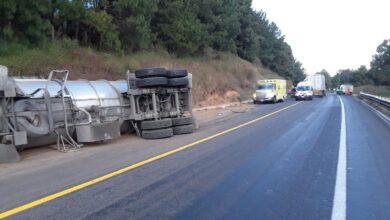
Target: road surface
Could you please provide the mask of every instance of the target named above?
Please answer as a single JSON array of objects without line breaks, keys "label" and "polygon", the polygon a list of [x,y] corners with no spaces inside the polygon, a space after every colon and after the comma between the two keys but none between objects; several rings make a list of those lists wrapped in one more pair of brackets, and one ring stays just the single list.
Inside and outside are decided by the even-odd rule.
[{"label": "road surface", "polygon": [[[85,152],[59,157],[55,160],[45,159],[39,164],[32,162],[0,168],[0,214],[8,213],[10,219],[317,219],[390,219],[390,127],[368,108],[352,97],[339,97],[335,95],[329,95],[324,98],[301,102],[289,101],[272,105],[257,105],[249,112],[206,123],[195,133],[157,141],[145,141],[135,137],[117,142],[113,148],[102,147],[91,153]],[[40,199],[111,172],[197,141],[185,149],[141,165],[135,168],[55,199],[44,202]],[[26,204],[28,208],[14,209]],[[208,139],[213,133],[218,135]],[[36,201],[42,202],[39,206]]]}]

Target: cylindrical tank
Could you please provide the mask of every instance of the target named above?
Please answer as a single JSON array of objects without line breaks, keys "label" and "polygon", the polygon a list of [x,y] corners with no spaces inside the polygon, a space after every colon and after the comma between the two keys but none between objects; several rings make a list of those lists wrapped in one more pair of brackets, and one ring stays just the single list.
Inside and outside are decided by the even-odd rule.
[{"label": "cylindrical tank", "polygon": [[118,91],[122,94],[124,94],[128,92],[128,84],[126,80],[117,80],[115,81],[109,81],[110,84],[118,90],[116,91]]},{"label": "cylindrical tank", "polygon": [[[56,81],[50,81],[43,79],[21,79],[15,78],[14,80],[16,85],[25,96],[27,96],[31,94],[37,90],[37,89],[42,88],[40,89],[46,88],[46,84],[47,85],[47,89],[50,94],[51,97],[55,97],[61,89],[61,85]],[[42,98],[43,96],[43,91],[40,91],[37,93],[30,97],[32,98]]]},{"label": "cylindrical tank", "polygon": [[[98,106],[102,107],[117,106],[121,105],[121,93],[126,93],[127,89],[127,84],[125,80],[111,81],[111,82],[104,80],[93,81],[83,80],[76,80],[74,81],[67,81],[65,84],[65,96],[69,96],[72,100],[74,105],[80,108],[84,108],[88,109],[92,106]],[[50,95],[52,97],[59,95],[61,88],[61,84],[56,81],[50,81],[43,79],[15,79],[16,84],[21,91],[26,95],[32,94],[36,89],[41,88],[47,88]],[[40,91],[32,96],[31,98],[43,98],[43,91]]]},{"label": "cylindrical tank", "polygon": [[8,76],[8,68],[4,66],[0,65],[0,92],[3,92],[5,88],[5,86]]},{"label": "cylindrical tank", "polygon": [[[1,96],[3,96],[5,91],[5,87],[8,77],[8,68],[4,66],[0,65],[0,132],[1,134],[4,130],[3,129],[5,125],[4,124],[3,111],[2,109],[5,102],[5,100],[1,99]],[[1,142],[1,137],[0,140]]]},{"label": "cylindrical tank", "polygon": [[[4,122],[3,117],[3,112],[1,104],[2,105],[1,100],[0,99],[0,132],[1,134],[4,130],[3,129]],[[1,141],[1,137],[0,139]]]},{"label": "cylindrical tank", "polygon": [[[51,98],[51,104],[53,127],[50,129],[50,123],[47,111],[33,111],[38,109],[43,110],[47,109],[44,99],[21,99],[16,101],[14,106],[16,112],[23,112],[23,116],[16,117],[16,123],[14,123],[12,117],[11,120],[12,124],[17,124],[19,130],[26,131],[28,140],[26,145],[21,146],[17,146],[17,148],[27,148],[57,143],[57,138],[56,133],[64,136],[68,135],[63,125],[65,120],[64,115],[64,111],[61,99],[59,98]],[[77,115],[70,110],[66,111],[68,124],[72,123]],[[72,138],[75,138],[75,126],[69,126],[68,131]],[[65,109],[71,109],[71,102],[69,98],[65,98]],[[83,117],[78,120],[81,121]],[[54,131],[55,128],[56,134]]]},{"label": "cylindrical tank", "polygon": [[[35,92],[39,89],[47,88],[50,98],[51,105],[53,112],[52,117],[55,124],[64,124],[64,111],[61,100],[61,83],[57,81],[50,81],[42,79],[15,79],[15,83],[23,98],[15,102],[16,112],[21,112],[26,111],[25,115],[18,116],[15,125],[20,129],[26,131],[29,139],[29,143],[27,147],[45,144],[49,144],[53,142],[53,131],[49,132],[48,127],[49,117],[43,91]],[[86,114],[72,115],[75,111],[70,110],[84,109],[89,112],[92,117],[93,123],[119,122],[123,121],[123,108],[124,102],[122,94],[127,92],[127,82],[124,80],[110,82],[105,80],[92,81],[84,80],[75,80],[73,81],[67,81],[64,85],[64,95],[66,102],[67,121],[70,124],[75,121],[82,121]],[[38,142],[33,140],[42,137]],[[57,129],[59,133],[65,132]],[[71,132],[73,136],[75,132]]]}]

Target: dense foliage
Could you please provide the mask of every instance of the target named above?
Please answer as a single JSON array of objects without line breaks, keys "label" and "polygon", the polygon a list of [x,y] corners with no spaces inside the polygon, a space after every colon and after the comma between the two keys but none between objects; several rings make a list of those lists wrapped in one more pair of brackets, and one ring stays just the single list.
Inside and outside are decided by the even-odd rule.
[{"label": "dense foliage", "polygon": [[386,40],[384,40],[382,44],[379,45],[377,49],[377,53],[373,56],[373,59],[371,63],[371,67],[370,72],[372,80],[377,84],[387,85],[390,86],[390,39]]},{"label": "dense foliage", "polygon": [[38,47],[55,40],[68,39],[77,40],[81,45],[94,47],[101,50],[129,53],[154,48],[163,48],[179,56],[198,56],[209,50],[233,53],[244,59],[254,62],[260,62],[264,66],[295,82],[301,81],[304,77],[304,70],[301,64],[294,59],[290,46],[285,42],[284,38],[275,23],[269,22],[264,12],[256,12],[251,8],[252,0],[172,0],[168,1],[156,0],[38,0],[31,1],[20,0],[1,0],[0,5],[0,55],[8,53],[10,48],[21,46]]},{"label": "dense foliage", "polygon": [[340,70],[332,79],[332,86],[337,87],[342,84],[352,84],[356,86],[367,85],[372,84],[377,85],[381,85],[390,86],[390,39],[383,41],[377,48],[376,54],[372,56],[371,67],[369,70],[366,66],[362,66],[355,70],[351,69]]}]

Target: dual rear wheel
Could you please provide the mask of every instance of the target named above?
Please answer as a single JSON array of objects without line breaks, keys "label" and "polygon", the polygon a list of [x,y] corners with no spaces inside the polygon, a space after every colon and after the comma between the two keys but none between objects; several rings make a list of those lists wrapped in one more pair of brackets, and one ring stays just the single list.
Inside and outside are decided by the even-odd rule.
[{"label": "dual rear wheel", "polygon": [[139,88],[160,87],[158,86],[167,87],[184,87],[188,86],[189,82],[187,77],[188,73],[186,69],[175,69],[167,70],[163,68],[146,68],[140,69],[135,71],[135,77],[137,78],[136,82],[136,86]]},{"label": "dual rear wheel", "polygon": [[141,136],[146,139],[158,139],[170,137],[174,135],[186,134],[191,133],[195,131],[195,123],[194,118],[189,116],[190,117],[185,117],[171,118],[156,120],[145,121],[141,121],[140,124]]}]

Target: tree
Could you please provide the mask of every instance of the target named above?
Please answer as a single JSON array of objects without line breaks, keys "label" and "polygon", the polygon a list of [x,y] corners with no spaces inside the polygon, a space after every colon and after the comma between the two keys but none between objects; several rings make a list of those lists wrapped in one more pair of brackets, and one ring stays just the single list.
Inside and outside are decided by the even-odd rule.
[{"label": "tree", "polygon": [[[53,7],[51,15],[51,23],[53,26],[53,30],[52,37],[58,39],[66,38],[70,38],[74,39],[81,40],[81,35],[85,30],[85,25],[82,24],[85,19],[87,11],[84,4],[83,0],[63,1],[59,0],[57,1],[53,1]],[[86,39],[83,40],[87,41]]]},{"label": "tree", "polygon": [[291,80],[292,80],[294,85],[296,85],[300,82],[304,80],[305,78],[306,77],[304,68],[302,67],[302,63],[298,61],[294,61],[296,62],[293,65],[292,76]]},{"label": "tree", "polygon": [[[78,41],[81,45],[91,46],[103,50],[108,50],[132,52],[149,48],[153,46],[163,48],[179,56],[194,55],[201,55],[206,49],[210,48],[214,50],[233,53],[246,60],[259,63],[286,78],[298,82],[304,75],[304,69],[301,63],[294,58],[290,45],[286,42],[282,33],[275,23],[269,21],[265,12],[252,10],[252,0],[172,0],[168,1],[156,0],[38,0],[31,1],[21,0],[2,0],[0,4],[0,45],[0,53],[5,54],[8,49],[2,45],[12,44],[27,46],[36,46],[51,40],[59,40],[67,38]],[[377,73],[377,78],[383,75]]]},{"label": "tree", "polygon": [[208,46],[218,51],[224,51],[236,53],[235,40],[240,31],[239,15],[236,9],[238,5],[236,0],[202,0],[196,1],[194,0],[193,3],[195,12],[203,27],[206,33],[205,37],[207,42]]},{"label": "tree", "polygon": [[332,87],[335,88],[339,87],[342,83],[341,82],[341,77],[339,73],[336,74],[336,75],[332,77],[332,82],[331,80],[332,84]]},{"label": "tree", "polygon": [[255,12],[251,8],[252,0],[243,0],[238,2],[238,8],[240,27],[240,32],[237,36],[235,41],[237,53],[241,58],[251,61],[253,61],[258,58],[259,50],[259,43],[258,39],[259,37],[256,32],[256,25]]},{"label": "tree", "polygon": [[84,22],[88,27],[89,32],[93,38],[90,40],[102,48],[118,50],[120,49],[119,34],[116,26],[112,24],[113,17],[105,12],[103,11],[99,11],[89,10],[86,14]]},{"label": "tree", "polygon": [[373,59],[371,63],[371,69],[370,71],[374,80],[376,84],[381,85],[390,85],[390,39],[387,39],[382,42],[377,48],[376,54],[373,57]]},{"label": "tree", "polygon": [[269,68],[274,65],[275,60],[277,51],[282,48],[280,44],[284,42],[284,37],[281,41],[279,40],[282,36],[280,31],[276,24],[268,21],[267,17],[265,12],[261,11],[256,13],[257,25],[256,29],[259,36],[259,46],[260,48],[259,57],[261,61],[264,66]]},{"label": "tree", "polygon": [[113,10],[111,10],[111,14],[114,18],[114,20],[118,27],[123,48],[128,51],[134,51],[142,49],[147,49],[150,45],[153,39],[151,28],[151,21],[154,14],[158,10],[158,5],[159,0],[119,0],[113,2]]},{"label": "tree", "polygon": [[355,69],[349,69],[339,70],[337,74],[332,78],[332,85],[333,87],[337,87],[341,85],[342,84],[352,84],[355,86],[360,86],[365,85],[372,84],[371,76],[370,76],[369,72],[366,67],[363,65],[358,68],[359,69],[353,70]]},{"label": "tree", "polygon": [[51,10],[51,3],[44,0],[29,1],[19,0],[2,0],[0,3],[0,39],[2,39],[11,42],[20,42],[29,45],[39,45],[46,41],[51,32],[51,24],[47,18],[50,16]]},{"label": "tree", "polygon": [[192,55],[203,50],[206,44],[204,31],[200,22],[193,10],[191,0],[173,0],[171,1],[161,1],[159,4],[159,9],[152,22],[154,26],[154,30],[156,33],[158,38],[157,42],[167,48],[169,52],[175,52],[180,55]]},{"label": "tree", "polygon": [[372,80],[370,79],[371,77],[368,72],[367,68],[363,65],[356,70],[353,70],[352,83],[353,84],[356,86],[366,85],[368,84],[372,84]]}]

